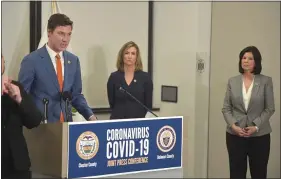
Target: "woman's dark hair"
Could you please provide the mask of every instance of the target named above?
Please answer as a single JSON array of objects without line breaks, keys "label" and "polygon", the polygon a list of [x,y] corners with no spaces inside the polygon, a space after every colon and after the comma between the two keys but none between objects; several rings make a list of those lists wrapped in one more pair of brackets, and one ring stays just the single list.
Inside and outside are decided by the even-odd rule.
[{"label": "woman's dark hair", "polygon": [[242,63],[241,65],[242,61],[241,63],[243,57],[245,53],[250,52],[254,55],[253,56],[255,62],[255,66],[252,72],[254,74],[260,74],[262,70],[262,67],[261,62],[262,58],[260,52],[257,47],[253,46],[249,46],[245,48],[240,52],[239,57],[239,71],[242,75],[244,73],[244,69],[242,67]]}]

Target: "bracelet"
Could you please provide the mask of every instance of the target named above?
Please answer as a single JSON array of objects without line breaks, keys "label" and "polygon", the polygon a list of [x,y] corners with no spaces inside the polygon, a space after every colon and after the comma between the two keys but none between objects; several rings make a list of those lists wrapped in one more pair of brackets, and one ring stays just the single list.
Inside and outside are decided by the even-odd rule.
[{"label": "bracelet", "polygon": [[256,131],[257,133],[259,130],[260,129],[256,126],[255,125]]}]

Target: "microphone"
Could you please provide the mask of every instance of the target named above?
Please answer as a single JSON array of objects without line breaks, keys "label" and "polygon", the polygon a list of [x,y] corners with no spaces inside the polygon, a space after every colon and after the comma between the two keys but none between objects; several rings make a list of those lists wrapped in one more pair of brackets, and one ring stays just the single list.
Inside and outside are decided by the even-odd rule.
[{"label": "microphone", "polygon": [[44,112],[43,121],[41,121],[45,124],[47,124],[48,116],[47,117],[48,111],[48,106],[49,100],[47,98],[43,98],[42,103],[43,101],[44,107]]},{"label": "microphone", "polygon": [[72,96],[71,92],[67,91],[63,91],[65,92],[61,92],[63,93],[61,94],[64,101],[68,100],[72,100]]},{"label": "microphone", "polygon": [[121,86],[120,85],[119,89],[122,93],[126,93],[127,94],[134,100],[138,103],[149,112],[155,116],[155,117],[159,117],[154,113],[147,107],[135,97]]},{"label": "microphone", "polygon": [[70,101],[72,100],[72,96],[71,92],[67,91],[65,91],[61,93],[62,98],[66,103],[65,108],[66,118],[66,122],[69,122],[70,121],[70,117],[71,117],[68,109],[69,107]]}]

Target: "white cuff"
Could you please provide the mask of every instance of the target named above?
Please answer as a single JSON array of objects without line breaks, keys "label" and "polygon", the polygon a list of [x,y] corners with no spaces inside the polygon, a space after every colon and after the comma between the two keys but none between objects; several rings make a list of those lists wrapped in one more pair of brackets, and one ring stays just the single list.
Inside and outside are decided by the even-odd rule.
[{"label": "white cuff", "polygon": [[88,118],[89,121],[91,117],[95,115],[94,114],[92,115]]}]

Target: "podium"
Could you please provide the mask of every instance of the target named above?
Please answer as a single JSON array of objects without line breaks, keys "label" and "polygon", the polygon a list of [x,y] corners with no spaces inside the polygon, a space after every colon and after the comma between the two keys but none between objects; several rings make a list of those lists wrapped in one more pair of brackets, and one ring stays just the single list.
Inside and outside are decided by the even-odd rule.
[{"label": "podium", "polygon": [[122,175],[131,177],[136,176],[141,172],[147,172],[148,177],[153,176],[162,177],[156,173],[164,173],[168,170],[176,169],[175,176],[180,177],[179,173],[182,168],[182,135],[183,117],[166,117],[152,118],[112,120],[76,122],[62,123],[54,123],[42,124],[36,128],[30,130],[24,129],[24,133],[27,143],[31,160],[31,169],[33,173],[38,173],[50,177],[59,178],[102,177]]},{"label": "podium", "polygon": [[31,161],[31,168],[32,172],[38,173],[55,177],[67,178],[67,165],[68,153],[67,149],[68,145],[68,123],[49,123],[47,124],[42,124],[38,127],[33,129],[24,129],[24,134],[27,144]]}]

